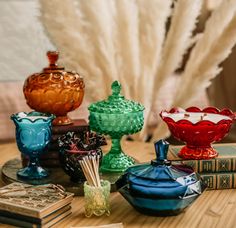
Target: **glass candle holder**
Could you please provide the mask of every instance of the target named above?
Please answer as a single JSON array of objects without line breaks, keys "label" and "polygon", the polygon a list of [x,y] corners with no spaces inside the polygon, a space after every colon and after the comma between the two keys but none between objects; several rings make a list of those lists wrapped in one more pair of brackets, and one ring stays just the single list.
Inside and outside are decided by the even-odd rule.
[{"label": "glass candle holder", "polygon": [[44,152],[50,141],[51,137],[51,130],[52,120],[54,119],[54,115],[49,115],[42,113],[33,111],[29,113],[22,112],[14,114],[11,117],[16,127],[16,139],[18,148],[21,152],[29,157],[29,162],[28,166],[18,171],[17,174],[19,177],[27,179],[40,179],[44,177],[48,176],[47,171],[42,168],[39,164],[39,155]]},{"label": "glass candle holder", "polygon": [[109,201],[111,185],[109,181],[103,181],[102,179],[101,183],[101,187],[97,187],[89,185],[86,181],[84,184],[84,188],[85,206],[85,216],[88,217],[92,216],[93,215],[100,216],[106,214],[108,217],[110,214],[110,205]]},{"label": "glass candle holder", "polygon": [[210,159],[214,158],[218,156],[218,152],[213,148],[211,144],[219,141],[226,136],[230,129],[232,124],[236,119],[236,115],[229,109],[224,109],[220,110],[214,107],[207,107],[203,109],[196,107],[190,107],[184,110],[180,108],[173,108],[169,111],[163,110],[160,114],[161,118],[166,122],[171,133],[177,140],[185,142],[187,144],[179,152],[178,156],[184,159],[193,159],[195,160]]}]

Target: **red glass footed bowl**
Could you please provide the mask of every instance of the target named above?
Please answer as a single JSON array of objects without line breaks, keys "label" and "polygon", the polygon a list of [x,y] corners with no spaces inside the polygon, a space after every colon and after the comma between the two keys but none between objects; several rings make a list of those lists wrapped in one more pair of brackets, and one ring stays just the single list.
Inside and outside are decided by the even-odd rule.
[{"label": "red glass footed bowl", "polygon": [[196,107],[190,107],[184,110],[180,108],[173,108],[169,111],[162,111],[160,114],[161,118],[166,122],[171,133],[177,140],[185,142],[187,144],[181,150],[178,155],[184,159],[193,159],[197,160],[204,159],[210,159],[215,158],[218,154],[216,150],[211,146],[212,143],[220,141],[229,131],[232,124],[235,119],[235,114],[229,109],[224,109],[220,110],[214,107],[208,107],[201,110],[200,108]]}]

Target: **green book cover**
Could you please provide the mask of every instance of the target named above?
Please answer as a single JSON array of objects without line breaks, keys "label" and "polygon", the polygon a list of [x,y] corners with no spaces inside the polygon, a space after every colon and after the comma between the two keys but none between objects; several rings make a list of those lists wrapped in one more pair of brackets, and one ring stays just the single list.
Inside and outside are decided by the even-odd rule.
[{"label": "green book cover", "polygon": [[202,173],[200,174],[203,181],[206,185],[208,190],[215,190],[220,189],[218,190],[227,189],[235,189],[236,187],[236,173],[234,172],[230,172],[226,173]]},{"label": "green book cover", "polygon": [[216,158],[208,160],[182,160],[178,155],[179,152],[182,147],[183,146],[178,146],[170,147],[168,154],[168,159],[172,161],[177,161],[192,167],[196,172],[203,173],[227,172],[232,172],[236,171],[236,144],[215,144],[214,147],[217,151],[220,154]]}]

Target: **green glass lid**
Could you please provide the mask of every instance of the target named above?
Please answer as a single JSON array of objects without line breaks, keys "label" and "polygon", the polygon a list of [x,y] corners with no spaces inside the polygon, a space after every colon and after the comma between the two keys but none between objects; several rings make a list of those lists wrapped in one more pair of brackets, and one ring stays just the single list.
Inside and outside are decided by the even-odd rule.
[{"label": "green glass lid", "polygon": [[91,104],[88,109],[92,112],[106,113],[115,114],[121,114],[135,112],[143,111],[144,110],[144,106],[134,101],[128,100],[124,98],[125,97],[120,94],[121,89],[121,85],[118,81],[114,81],[111,86],[112,91],[112,95],[109,96],[107,100],[105,100],[94,103]]}]

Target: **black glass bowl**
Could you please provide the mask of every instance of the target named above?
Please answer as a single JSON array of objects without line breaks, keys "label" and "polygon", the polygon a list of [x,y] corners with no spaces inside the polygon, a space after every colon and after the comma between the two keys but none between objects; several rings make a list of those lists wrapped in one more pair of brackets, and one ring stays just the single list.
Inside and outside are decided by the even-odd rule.
[{"label": "black glass bowl", "polygon": [[86,151],[87,150],[81,151],[77,151],[69,150],[61,148],[59,152],[59,161],[60,159],[61,166],[67,175],[69,175],[71,179],[71,181],[76,182],[82,183],[83,182],[86,180],[81,167],[79,163],[79,161],[83,159],[83,157],[88,156],[98,156],[101,164],[102,156],[102,152],[101,148],[97,148],[96,150],[92,150]]},{"label": "black glass bowl", "polygon": [[100,146],[105,144],[105,140],[103,136],[97,134],[92,132],[86,132],[82,135],[77,135],[73,132],[69,132],[62,136],[58,139],[59,149],[60,147],[59,154],[59,158],[61,166],[67,175],[70,175],[71,181],[76,182],[81,182],[81,183],[85,181],[85,177],[79,162],[81,160],[86,156],[94,156],[99,157],[100,165],[102,160],[103,155]]}]

